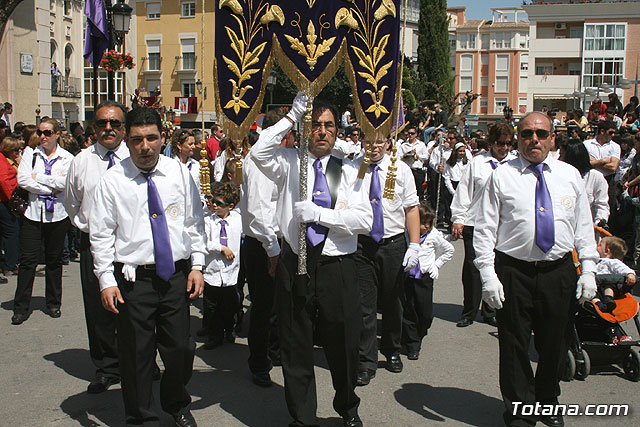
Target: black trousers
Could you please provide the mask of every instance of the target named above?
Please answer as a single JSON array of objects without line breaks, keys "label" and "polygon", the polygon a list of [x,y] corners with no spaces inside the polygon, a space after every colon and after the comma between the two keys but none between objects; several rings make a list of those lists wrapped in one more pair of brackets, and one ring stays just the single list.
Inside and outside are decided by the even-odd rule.
[{"label": "black trousers", "polygon": [[427,272],[419,279],[411,278],[407,276],[404,282],[405,303],[404,306],[402,328],[402,345],[409,351],[420,351],[422,339],[426,336],[433,320],[433,281]]},{"label": "black trousers", "polygon": [[209,334],[210,338],[222,339],[225,332],[229,332],[233,331],[235,323],[235,316],[240,307],[238,291],[235,285],[222,287],[205,284],[203,295],[203,308],[208,324],[205,326]]},{"label": "black trousers", "polygon": [[437,223],[450,223],[451,217],[451,210],[450,206],[453,200],[453,196],[446,187],[443,177],[439,178],[436,177],[440,184],[440,194]]},{"label": "black trousers", "polygon": [[463,296],[463,307],[461,319],[466,319],[475,320],[478,311],[481,305],[481,314],[483,318],[488,318],[495,317],[495,310],[487,305],[482,300],[482,284],[479,271],[475,266],[473,261],[476,257],[475,251],[473,245],[473,237],[474,227],[465,225],[462,234],[465,253],[462,272]]},{"label": "black trousers", "polygon": [[[577,278],[577,273],[570,254],[553,264],[538,268],[533,264],[517,260],[497,251],[496,256],[496,272],[504,287],[505,302],[497,314],[500,354],[500,386],[506,409],[505,420],[509,426],[535,426],[535,419],[519,414],[513,416],[513,402],[521,402],[526,405],[555,403],[560,394],[559,379],[559,372],[564,363],[568,347],[568,331],[572,324]],[[535,377],[529,359],[529,346],[532,330],[534,334],[534,344],[539,357]]]},{"label": "black trousers", "polygon": [[284,242],[276,276],[276,299],[281,349],[281,358],[285,383],[285,396],[289,412],[293,419],[292,426],[317,425],[316,411],[317,405],[314,369],[314,328],[323,347],[332,378],[335,394],[332,406],[341,417],[352,417],[356,415],[360,400],[355,392],[358,356],[358,345],[362,322],[356,267],[353,256],[326,257],[320,256],[308,263],[310,293],[306,297],[294,291],[298,257],[292,251],[289,245]]},{"label": "black trousers", "polygon": [[20,223],[19,218],[12,214],[8,206],[8,202],[0,202],[0,240],[3,252],[3,256],[0,262],[0,269],[3,269],[11,271],[16,270],[19,258],[19,233]]},{"label": "black trousers", "polygon": [[117,318],[115,314],[104,309],[101,303],[99,282],[93,271],[93,259],[90,248],[89,234],[81,232],[80,241],[80,272],[85,316],[87,328],[90,355],[93,363],[96,368],[96,376],[108,376],[119,377],[119,370],[116,332]]},{"label": "black trousers", "polygon": [[403,284],[404,272],[402,265],[407,246],[405,237],[403,233],[378,243],[368,236],[359,236],[355,258],[358,270],[358,286],[360,290],[363,319],[363,327],[360,339],[359,353],[360,353],[359,371],[373,370],[377,369],[378,359],[377,336],[377,310],[380,305],[382,315],[380,352],[385,356],[389,356],[401,350],[402,325],[404,294]]},{"label": "black trousers", "polygon": [[176,272],[167,282],[157,277],[154,270],[137,269],[135,282],[128,282],[123,277],[121,264],[115,263],[115,276],[125,304],[118,304],[117,329],[118,346],[122,389],[127,425],[159,425],[159,417],[153,410],[152,376],[155,365],[156,346],[165,368],[160,385],[160,400],[162,409],[171,414],[181,413],[187,410],[191,401],[186,385],[191,378],[195,346],[195,342],[189,334],[189,300],[186,291],[186,281],[190,269],[188,261],[183,260],[176,263]]},{"label": "black trousers", "polygon": [[417,194],[420,200],[422,200],[424,194],[423,187],[424,186],[422,186],[425,181],[426,173],[423,168],[417,169],[415,169],[411,168],[414,178]]},{"label": "black trousers", "polygon": [[26,314],[29,310],[36,268],[38,264],[41,247],[44,241],[45,257],[45,287],[46,305],[48,309],[60,309],[62,296],[62,255],[64,243],[64,237],[70,224],[69,217],[57,222],[47,223],[32,221],[25,217],[20,228],[20,262],[18,273],[17,287],[14,300],[14,313]]},{"label": "black trousers", "polygon": [[275,311],[275,279],[268,274],[269,266],[269,259],[260,241],[252,237],[245,236],[244,240],[245,256],[242,261],[245,265],[246,276],[251,297],[250,318],[248,340],[250,355],[248,360],[249,368],[253,373],[260,374],[269,372],[272,367],[272,361],[269,355],[279,352],[277,325]]}]

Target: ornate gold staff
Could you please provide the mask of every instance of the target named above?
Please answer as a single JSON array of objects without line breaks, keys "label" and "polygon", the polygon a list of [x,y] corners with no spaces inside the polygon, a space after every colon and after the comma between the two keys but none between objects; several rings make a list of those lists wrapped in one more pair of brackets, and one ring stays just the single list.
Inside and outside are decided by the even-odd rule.
[{"label": "ornate gold staff", "polygon": [[[200,153],[201,157],[199,162],[200,166],[200,190],[203,195],[211,195],[210,176],[209,162],[206,150],[205,125],[204,110],[204,92],[201,98],[201,112],[202,118],[201,123],[202,131],[201,144],[202,148]],[[205,0],[203,0],[202,3],[201,32],[202,41],[201,42],[201,67],[201,72],[202,78],[204,81],[204,57],[205,59],[204,50],[205,10]]]},{"label": "ornate gold staff", "polygon": [[239,155],[235,152],[234,148],[235,166],[234,181],[239,186],[243,184],[243,175],[242,150],[242,146],[240,149],[240,153]]},{"label": "ornate gold staff", "polygon": [[[308,145],[311,137],[312,123],[312,113],[313,101],[310,97],[307,104],[307,110],[304,119],[303,137],[300,143],[300,167],[299,200],[303,201],[307,200],[308,158]],[[299,228],[298,273],[298,275],[307,275],[307,258],[306,223],[300,223]]]}]

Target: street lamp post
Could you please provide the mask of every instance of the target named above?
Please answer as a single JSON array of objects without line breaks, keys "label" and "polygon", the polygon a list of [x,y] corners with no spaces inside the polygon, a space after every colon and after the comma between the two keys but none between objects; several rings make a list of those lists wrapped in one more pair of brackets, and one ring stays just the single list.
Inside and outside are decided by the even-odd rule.
[{"label": "street lamp post", "polygon": [[[109,50],[115,49],[116,45],[121,46],[124,42],[125,35],[129,32],[131,16],[133,9],[122,0],[112,6],[112,0],[105,0],[107,15],[108,26],[110,34]],[[115,73],[111,71],[108,71],[107,90],[109,100],[115,100],[115,94],[116,90],[115,85]]]}]

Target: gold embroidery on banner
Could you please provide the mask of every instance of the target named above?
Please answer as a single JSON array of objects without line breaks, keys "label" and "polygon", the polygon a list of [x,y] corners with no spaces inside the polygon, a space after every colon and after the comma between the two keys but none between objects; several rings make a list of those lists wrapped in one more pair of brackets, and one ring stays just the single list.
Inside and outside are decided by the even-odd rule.
[{"label": "gold embroidery on banner", "polygon": [[225,6],[227,6],[231,9],[233,13],[238,15],[242,14],[243,10],[243,9],[238,0],[220,0],[219,4],[219,8],[221,9]]},{"label": "gold embroidery on banner", "polygon": [[309,8],[313,8],[314,4],[315,4],[316,0],[306,0],[307,4],[308,4]]},{"label": "gold embroidery on banner", "polygon": [[[300,16],[298,12],[296,12],[297,19],[291,21],[291,25],[298,28],[300,34],[299,38],[294,38],[293,36],[286,34],[284,36],[290,44],[292,49],[296,51],[300,55],[306,58],[306,61],[312,71],[313,70],[319,57],[330,51],[331,47],[335,41],[336,37],[332,37],[326,40],[322,40],[320,44],[316,43],[318,39],[315,26],[312,21],[309,21],[307,28],[307,34],[306,38],[308,43],[306,46],[300,39],[302,38],[303,34],[300,24]],[[323,13],[318,19],[320,27],[320,39],[322,39],[322,28],[330,28],[330,24],[322,21],[324,15]]]}]

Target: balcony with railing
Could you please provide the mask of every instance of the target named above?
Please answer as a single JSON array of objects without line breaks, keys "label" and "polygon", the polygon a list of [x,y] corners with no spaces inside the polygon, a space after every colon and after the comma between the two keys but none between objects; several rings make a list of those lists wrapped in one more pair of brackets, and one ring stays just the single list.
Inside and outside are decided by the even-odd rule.
[{"label": "balcony with railing", "polygon": [[555,58],[580,58],[582,55],[582,38],[538,38],[531,40],[530,49],[534,53],[536,57]]},{"label": "balcony with railing", "polygon": [[54,97],[77,98],[81,98],[82,82],[80,78],[60,76],[56,77],[52,77],[52,96]]}]

